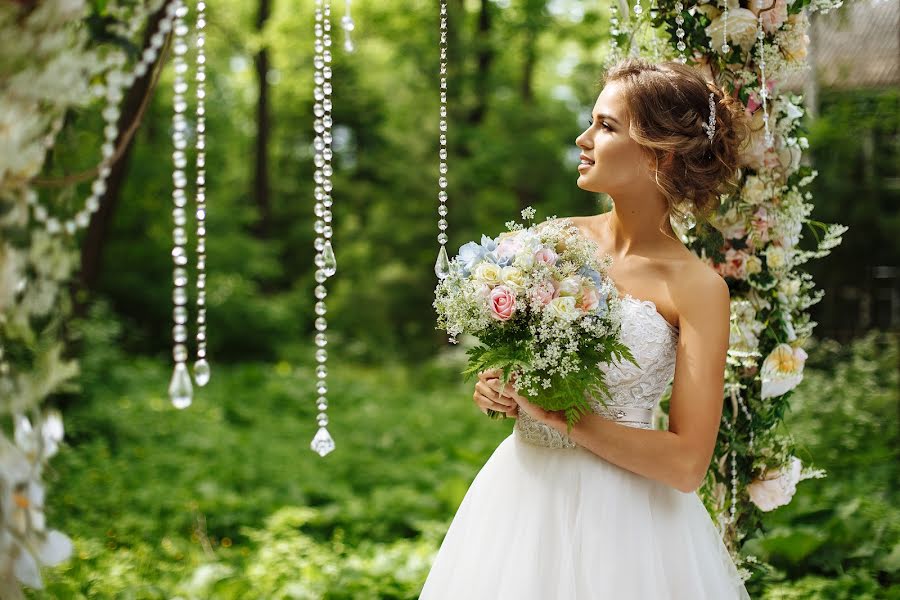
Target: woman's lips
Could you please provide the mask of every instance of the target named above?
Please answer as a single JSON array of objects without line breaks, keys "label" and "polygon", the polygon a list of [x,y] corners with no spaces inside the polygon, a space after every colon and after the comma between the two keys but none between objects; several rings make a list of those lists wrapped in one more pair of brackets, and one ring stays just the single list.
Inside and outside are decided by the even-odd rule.
[{"label": "woman's lips", "polygon": [[578,167],[577,168],[579,172],[583,172],[589,170],[595,164],[591,163],[579,163]]}]

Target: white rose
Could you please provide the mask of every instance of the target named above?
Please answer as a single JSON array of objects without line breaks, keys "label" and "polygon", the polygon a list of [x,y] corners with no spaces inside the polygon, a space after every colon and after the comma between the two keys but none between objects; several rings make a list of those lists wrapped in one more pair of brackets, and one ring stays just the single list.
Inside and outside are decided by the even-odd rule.
[{"label": "white rose", "polygon": [[799,279],[792,278],[783,280],[779,284],[779,290],[786,300],[794,300],[798,295],[800,291],[801,283]]},{"label": "white rose", "polygon": [[761,272],[762,268],[762,261],[758,256],[754,255],[750,255],[746,260],[745,269],[747,274],[750,275],[756,274]]},{"label": "white rose", "polygon": [[501,284],[501,267],[495,264],[488,262],[482,262],[475,268],[474,275],[475,279],[493,286]]},{"label": "white rose", "polygon": [[796,171],[799,167],[802,153],[799,147],[792,145],[780,148],[778,151],[778,158],[782,168],[785,172],[785,174],[790,174]]},{"label": "white rose", "polygon": [[579,277],[568,277],[560,283],[558,288],[559,296],[570,296],[575,297],[581,292],[581,282]]},{"label": "white rose", "polygon": [[760,204],[769,199],[771,195],[768,187],[764,181],[759,177],[755,175],[747,176],[743,189],[742,196],[745,201],[754,205]]},{"label": "white rose", "polygon": [[576,306],[576,299],[572,296],[561,296],[552,300],[547,306],[547,310],[550,310],[554,316],[567,321],[573,321],[579,317],[582,313]]},{"label": "white rose", "polygon": [[517,292],[519,292],[525,289],[524,281],[525,277],[523,272],[519,269],[513,266],[507,266],[502,269],[500,277],[503,284]]},{"label": "white rose", "polygon": [[767,264],[770,269],[778,270],[785,267],[787,260],[785,249],[779,246],[771,245],[765,250],[765,255]]},{"label": "white rose", "polygon": [[[727,27],[729,40],[746,50],[752,47],[756,40],[757,19],[753,12],[744,8],[730,8],[728,12],[728,20]],[[716,51],[724,44],[724,14],[716,17],[706,29],[707,35],[711,37]]]},{"label": "white rose", "polygon": [[770,474],[766,474],[761,478],[754,480],[748,487],[748,493],[752,502],[763,511],[770,511],[780,506],[788,504],[791,500],[796,490],[796,485],[801,479],[802,464],[799,458],[792,456],[787,464],[781,469]]}]

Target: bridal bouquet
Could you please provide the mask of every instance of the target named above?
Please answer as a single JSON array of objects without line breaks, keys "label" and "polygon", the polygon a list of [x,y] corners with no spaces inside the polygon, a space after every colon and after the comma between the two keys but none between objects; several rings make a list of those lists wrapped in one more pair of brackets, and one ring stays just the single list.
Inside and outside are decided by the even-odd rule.
[{"label": "bridal bouquet", "polygon": [[[512,379],[517,390],[538,406],[550,411],[564,411],[569,429],[590,409],[589,396],[602,402],[610,396],[603,372],[596,365],[624,359],[636,364],[630,351],[620,340],[620,307],[616,287],[606,273],[612,260],[608,257],[599,260],[597,244],[585,237],[565,218],[527,227],[511,221],[506,224],[509,230],[494,238],[483,235],[480,243],[470,242],[461,247],[458,255],[449,261],[449,273],[436,285],[434,306],[438,314],[438,328],[448,331],[452,343],[463,332],[477,337],[481,344],[468,350],[468,363],[463,373],[467,380],[487,369],[502,369],[501,381],[504,386]],[[534,210],[529,207],[521,212],[526,222],[534,218]],[[489,411],[491,418],[506,417],[502,412]]]}]

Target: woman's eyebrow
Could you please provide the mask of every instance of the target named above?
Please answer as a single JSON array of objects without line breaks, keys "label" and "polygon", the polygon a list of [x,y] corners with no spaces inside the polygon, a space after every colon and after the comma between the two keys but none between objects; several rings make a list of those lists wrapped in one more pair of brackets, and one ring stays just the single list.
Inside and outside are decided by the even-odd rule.
[{"label": "woman's eyebrow", "polygon": [[603,113],[597,113],[596,118],[596,119],[600,120],[603,119],[607,119],[615,122],[618,124],[620,124],[618,120],[611,116],[611,115]]}]

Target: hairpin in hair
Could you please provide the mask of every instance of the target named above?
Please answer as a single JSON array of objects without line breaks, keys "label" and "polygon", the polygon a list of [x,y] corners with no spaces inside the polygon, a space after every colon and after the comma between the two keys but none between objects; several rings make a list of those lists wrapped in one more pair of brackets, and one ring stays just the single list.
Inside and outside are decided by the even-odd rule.
[{"label": "hairpin in hair", "polygon": [[709,103],[710,111],[708,123],[701,123],[701,125],[706,131],[711,145],[715,132],[715,125],[716,103],[714,97],[714,93],[710,91],[709,98]]}]

